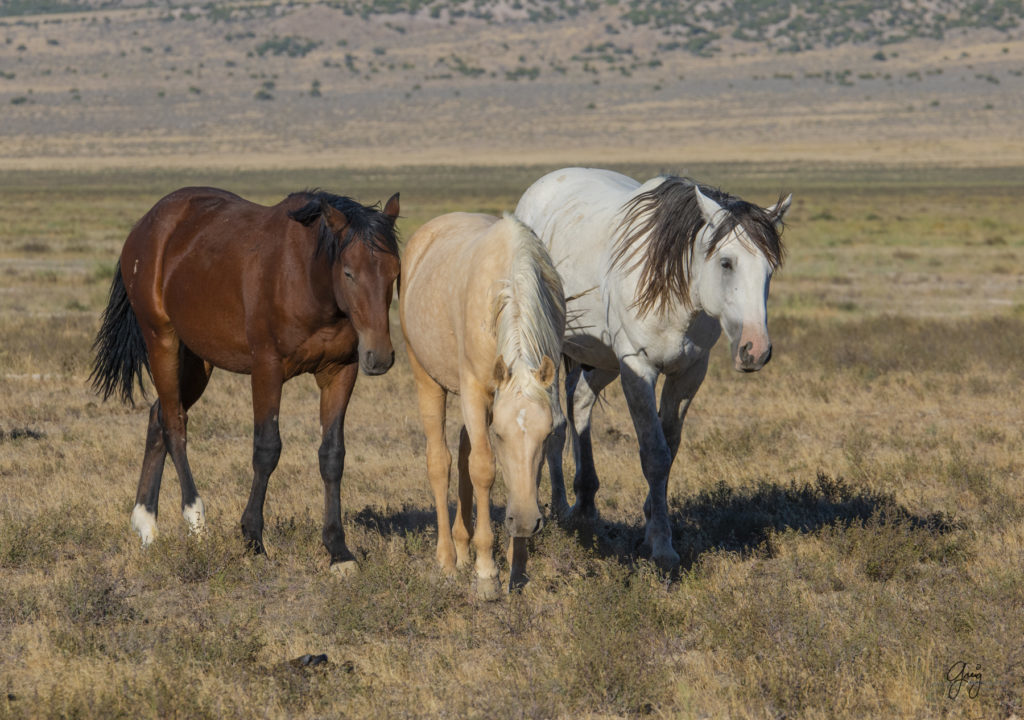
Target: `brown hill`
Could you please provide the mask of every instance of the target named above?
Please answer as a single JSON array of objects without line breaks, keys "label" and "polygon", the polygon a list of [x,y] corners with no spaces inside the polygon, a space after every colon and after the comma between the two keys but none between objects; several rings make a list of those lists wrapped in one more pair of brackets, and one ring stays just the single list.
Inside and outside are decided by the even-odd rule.
[{"label": "brown hill", "polygon": [[6,16],[0,24],[0,166],[9,168],[121,165],[279,166],[353,164],[662,161],[805,159],[1002,164],[1023,162],[1024,41],[1013,26],[932,31],[927,18],[912,26],[920,32],[871,36],[863,20],[861,34],[833,46],[819,28],[786,20],[767,26],[778,40],[751,42],[747,26],[727,26],[723,18],[699,16],[704,27],[676,25],[660,17],[632,18],[625,3],[487,3],[442,5],[435,0],[412,12],[390,13],[384,3],[212,3],[202,7],[160,3],[76,4],[77,12]]}]

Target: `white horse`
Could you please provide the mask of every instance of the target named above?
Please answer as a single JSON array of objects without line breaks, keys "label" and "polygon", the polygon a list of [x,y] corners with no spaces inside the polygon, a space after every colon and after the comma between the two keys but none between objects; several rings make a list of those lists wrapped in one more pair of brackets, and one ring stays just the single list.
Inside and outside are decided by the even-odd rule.
[{"label": "white horse", "polygon": [[[594,499],[599,484],[594,465],[590,434],[591,412],[599,392],[619,375],[639,443],[642,469],[650,490],[644,505],[646,523],[644,544],[660,567],[673,568],[680,560],[673,547],[667,507],[667,479],[678,448],[684,416],[706,373],[710,351],[724,328],[737,371],[758,371],[772,356],[765,314],[770,278],[784,257],[779,235],[792,195],[766,209],[684,178],[661,175],[642,184],[625,175],[601,169],[568,168],[550,173],[530,186],[517,204],[516,215],[536,232],[548,249],[562,277],[567,300],[567,326],[563,351],[572,367],[566,378],[567,403],[575,462],[575,507],[568,509],[561,466],[566,421],[559,417],[548,453],[553,512],[590,520],[597,516]],[[655,387],[660,373],[666,376],[659,405],[655,399]]]}]

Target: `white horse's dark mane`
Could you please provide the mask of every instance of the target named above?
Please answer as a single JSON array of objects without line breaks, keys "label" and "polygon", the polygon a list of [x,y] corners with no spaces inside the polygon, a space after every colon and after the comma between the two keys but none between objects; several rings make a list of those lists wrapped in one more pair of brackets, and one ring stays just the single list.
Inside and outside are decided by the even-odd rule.
[{"label": "white horse's dark mane", "polygon": [[672,298],[690,307],[689,279],[691,262],[698,235],[706,223],[697,198],[695,187],[725,210],[720,220],[716,218],[716,228],[705,255],[712,255],[722,240],[739,227],[742,237],[763,254],[774,269],[783,262],[784,252],[780,236],[781,218],[756,205],[712,187],[698,184],[691,179],[667,175],[657,186],[632,198],[622,207],[622,218],[618,229],[620,236],[614,249],[614,264],[626,270],[641,268],[641,275],[636,297],[636,306],[642,315],[655,308],[664,312]]}]

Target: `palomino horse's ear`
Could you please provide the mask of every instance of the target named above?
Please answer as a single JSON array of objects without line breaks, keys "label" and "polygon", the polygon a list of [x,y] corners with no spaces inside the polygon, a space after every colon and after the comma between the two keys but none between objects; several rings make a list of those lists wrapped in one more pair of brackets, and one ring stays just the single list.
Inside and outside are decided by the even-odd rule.
[{"label": "palomino horse's ear", "polygon": [[499,355],[496,360],[493,370],[493,379],[495,383],[495,387],[501,387],[507,380],[510,374],[510,370],[504,360],[503,356]]},{"label": "palomino horse's ear", "polygon": [[716,216],[723,211],[722,207],[717,203],[702,193],[698,185],[694,185],[695,196],[704,219],[707,224],[712,225],[716,224]]},{"label": "palomino horse's ear", "polygon": [[349,224],[346,216],[341,212],[326,202],[322,202],[321,205],[322,216],[330,229],[336,237],[340,237],[342,233]]},{"label": "palomino horse's ear", "polygon": [[778,230],[783,223],[783,219],[791,205],[792,199],[791,193],[772,206],[765,209],[765,211],[772,220]]},{"label": "palomino horse's ear", "polygon": [[391,196],[385,205],[383,212],[391,219],[393,224],[399,215],[399,193],[396,193]]},{"label": "palomino horse's ear", "polygon": [[541,365],[534,373],[536,378],[544,388],[550,387],[555,377],[555,365],[551,358],[545,355],[542,360]]}]

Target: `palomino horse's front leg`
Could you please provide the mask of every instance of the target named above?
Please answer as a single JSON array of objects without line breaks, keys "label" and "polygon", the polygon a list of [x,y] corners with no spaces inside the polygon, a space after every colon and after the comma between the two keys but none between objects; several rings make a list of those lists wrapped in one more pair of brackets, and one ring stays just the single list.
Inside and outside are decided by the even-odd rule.
[{"label": "palomino horse's front leg", "polygon": [[269,478],[279,462],[282,445],[279,432],[278,418],[283,380],[282,371],[278,362],[269,362],[254,367],[251,378],[253,406],[254,432],[252,463],[254,473],[250,495],[241,519],[242,534],[249,548],[256,554],[266,553],[263,541],[264,515],[263,511]]},{"label": "palomino horse's front leg", "polygon": [[427,470],[428,478],[434,497],[437,522],[437,561],[446,574],[454,574],[456,570],[456,554],[448,508],[448,492],[450,479],[451,457],[445,438],[446,404],[447,392],[424,371],[412,348],[407,346],[408,355],[416,384],[420,414],[426,440]]},{"label": "palomino horse's front leg", "polygon": [[[469,445],[467,468],[473,489],[476,506],[476,521],[472,539],[476,552],[477,595],[483,600],[497,600],[501,595],[501,586],[498,579],[498,572],[493,553],[494,536],[490,516],[490,493],[495,477],[494,457],[489,443],[487,411],[489,400],[485,390],[474,382],[462,380],[462,406],[466,437]],[[464,484],[464,478],[460,476],[460,486]],[[460,449],[460,459],[464,452]]]},{"label": "palomino horse's front leg", "polygon": [[649,486],[649,494],[645,509],[647,516],[644,545],[650,548],[651,559],[663,569],[670,570],[679,564],[680,559],[673,547],[667,507],[667,483],[672,460],[658,415],[654,391],[658,372],[632,356],[621,361],[621,376],[623,389],[634,425],[638,441],[643,472]]},{"label": "palomino horse's front leg", "polygon": [[324,487],[325,503],[322,536],[322,541],[330,556],[330,567],[333,572],[343,576],[358,569],[356,559],[347,547],[341,520],[340,501],[340,483],[344,468],[345,451],[344,436],[344,419],[358,373],[358,363],[352,363],[315,376],[321,389],[320,418],[322,426],[322,440],[319,452],[319,464]]}]

